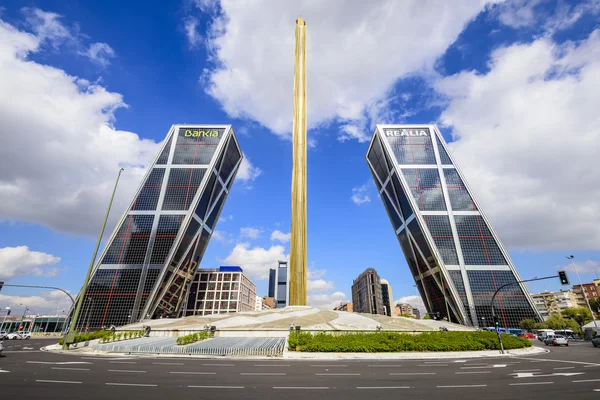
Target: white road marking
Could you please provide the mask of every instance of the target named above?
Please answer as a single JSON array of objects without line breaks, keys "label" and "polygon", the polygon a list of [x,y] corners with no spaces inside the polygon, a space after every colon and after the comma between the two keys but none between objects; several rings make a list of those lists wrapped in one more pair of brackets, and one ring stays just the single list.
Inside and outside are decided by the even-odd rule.
[{"label": "white road marking", "polygon": [[418,367],[444,367],[449,365],[447,364],[430,364],[426,365],[418,365]]},{"label": "white road marking", "polygon": [[465,371],[461,372],[455,372],[455,374],[487,374],[492,372],[490,371]]},{"label": "white road marking", "polygon": [[589,379],[587,380],[575,380],[571,382],[575,383],[579,383],[592,382],[596,382],[600,381],[600,379]]},{"label": "white road marking", "polygon": [[108,372],[118,372],[135,373],[145,373],[148,371],[132,370],[115,370],[109,369]]},{"label": "white road marking", "polygon": [[343,364],[337,365],[332,365],[325,364],[321,365],[309,365],[312,367],[321,367],[325,368],[334,367],[346,367],[349,365],[341,365]]},{"label": "white road marking", "polygon": [[219,366],[219,367],[221,366],[226,367],[224,366],[231,367],[235,366],[235,364],[234,364],[201,364],[204,366]]},{"label": "white road marking", "polygon": [[315,373],[316,376],[357,376],[362,375],[359,373]]},{"label": "white road marking", "polygon": [[358,387],[356,388],[362,390],[365,389],[405,389],[412,388],[409,386],[394,386],[390,387]]},{"label": "white road marking", "polygon": [[553,362],[557,362],[571,364],[579,364],[589,366],[600,366],[600,364],[596,363],[583,362],[577,361],[567,361],[563,360],[547,359],[534,359],[528,358],[518,357],[519,359],[528,360],[532,360],[532,362],[546,362],[548,361]]},{"label": "white road marking", "polygon": [[62,370],[66,370],[83,371],[90,371],[90,369],[86,368],[78,368],[60,367],[51,367],[51,369]]},{"label": "white road marking", "polygon": [[524,382],[522,383],[514,383],[508,384],[512,386],[529,385],[539,385],[552,384],[555,382]]},{"label": "white road marking", "polygon": [[57,383],[74,384],[80,384],[83,382],[75,381],[66,381],[48,380],[36,380],[36,382],[49,383]]},{"label": "white road marking", "polygon": [[367,365],[367,367],[391,367],[389,368],[396,367],[401,367],[402,365],[397,364],[395,365]]},{"label": "white road marking", "polygon": [[446,365],[449,363],[445,362],[442,362],[438,361],[430,362],[425,361],[424,364],[442,364]]},{"label": "white road marking", "polygon": [[585,365],[584,368],[589,368],[596,367],[600,366],[600,365]]},{"label": "white road marking", "polygon": [[0,369],[0,373],[8,373],[11,371],[8,371]]},{"label": "white road marking", "polygon": [[593,389],[593,391],[595,391],[600,392],[600,389]]},{"label": "white road marking", "polygon": [[302,390],[306,389],[311,390],[311,389],[320,390],[326,390],[330,388],[328,387],[273,387],[273,389],[285,389],[298,390]]},{"label": "white road marking", "polygon": [[453,362],[458,363],[464,363],[468,361],[466,360],[456,360]]},{"label": "white road marking", "polygon": [[39,364],[61,365],[65,365],[82,364],[92,364],[88,362],[55,362],[35,361],[26,361],[26,363]]},{"label": "white road marking", "polygon": [[280,364],[256,364],[255,367],[289,367],[292,365]]},{"label": "white road marking", "polygon": [[514,370],[512,371],[516,373],[521,372],[533,372],[542,371],[539,369],[528,369],[524,370]]},{"label": "white road marking", "polygon": [[110,363],[121,364],[137,364],[137,362],[125,361],[110,361]]},{"label": "white road marking", "polygon": [[434,375],[437,373],[431,372],[425,373],[424,371],[423,373],[417,372],[409,372],[405,373],[389,373],[389,375]]},{"label": "white road marking", "polygon": [[192,385],[188,385],[188,388],[198,388],[217,389],[244,389],[244,386],[208,386]]},{"label": "white road marking", "polygon": [[515,378],[527,378],[538,377],[559,376],[571,376],[583,374],[586,374],[582,372],[566,373],[560,373],[542,374],[534,375],[534,373],[528,372],[518,372],[520,373],[508,374],[511,375],[516,375]]},{"label": "white road marking", "polygon": [[479,366],[475,366],[461,367],[461,369],[477,369],[496,368],[502,368],[507,367],[507,364],[492,364],[494,365]]},{"label": "white road marking", "polygon": [[569,369],[573,369],[576,367],[556,367],[552,369],[559,370]]},{"label": "white road marking", "polygon": [[487,385],[443,385],[441,386],[435,386],[438,388],[462,388],[479,387],[487,387]]},{"label": "white road marking", "polygon": [[159,362],[154,362],[151,364],[158,365],[184,365],[184,363],[175,363],[163,362],[165,363]]},{"label": "white road marking", "polygon": [[35,348],[29,347],[23,347],[24,350],[32,350]]},{"label": "white road marking", "polygon": [[105,385],[114,386],[127,386],[146,387],[155,387],[159,385],[155,384],[144,384],[126,383],[105,383]]},{"label": "white road marking", "polygon": [[240,375],[248,375],[265,376],[284,376],[287,374],[285,373],[240,373]]},{"label": "white road marking", "polygon": [[181,372],[175,371],[171,371],[170,374],[181,374],[200,375],[214,375],[217,373],[215,372],[199,372],[191,371],[189,372],[185,371]]}]

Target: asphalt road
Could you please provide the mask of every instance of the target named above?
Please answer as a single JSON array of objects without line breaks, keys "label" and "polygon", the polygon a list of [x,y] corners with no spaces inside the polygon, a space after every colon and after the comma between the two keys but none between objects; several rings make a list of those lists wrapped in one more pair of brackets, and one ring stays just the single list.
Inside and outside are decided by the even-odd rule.
[{"label": "asphalt road", "polygon": [[551,352],[537,356],[509,358],[451,359],[414,361],[368,360],[302,361],[281,359],[259,360],[225,359],[149,358],[117,356],[93,357],[69,354],[57,354],[39,351],[40,347],[52,342],[46,340],[33,339],[26,341],[5,341],[6,355],[0,359],[0,398],[39,399],[170,399],[191,397],[205,399],[366,399],[436,399],[442,396],[459,396],[461,400],[476,399],[595,399],[600,397],[600,349],[593,348],[591,343],[571,343],[569,347],[550,348]]}]

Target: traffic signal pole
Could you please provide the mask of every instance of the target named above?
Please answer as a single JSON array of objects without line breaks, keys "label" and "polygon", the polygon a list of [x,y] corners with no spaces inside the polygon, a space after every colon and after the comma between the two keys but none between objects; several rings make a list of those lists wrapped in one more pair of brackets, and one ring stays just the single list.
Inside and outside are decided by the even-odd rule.
[{"label": "traffic signal pole", "polygon": [[499,318],[495,314],[495,310],[494,301],[496,297],[500,290],[508,286],[527,282],[543,280],[549,279],[553,279],[558,277],[561,278],[561,284],[568,284],[568,280],[566,280],[566,274],[565,277],[565,281],[563,281],[562,274],[558,276],[551,276],[539,278],[534,278],[526,280],[517,281],[500,286],[495,292],[492,297],[491,302],[492,319],[495,325],[499,343],[500,345],[500,350],[501,354],[504,354],[503,342],[500,334],[499,325]]}]

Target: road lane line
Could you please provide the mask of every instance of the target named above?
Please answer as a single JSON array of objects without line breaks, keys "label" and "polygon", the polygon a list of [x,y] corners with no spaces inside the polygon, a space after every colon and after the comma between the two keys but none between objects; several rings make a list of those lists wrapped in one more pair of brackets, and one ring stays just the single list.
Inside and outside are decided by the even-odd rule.
[{"label": "road lane line", "polygon": [[334,365],[325,364],[321,365],[309,365],[312,367],[321,367],[325,368],[336,367],[346,367],[349,365],[345,365],[339,364],[341,365]]},{"label": "road lane line", "polygon": [[600,381],[600,379],[589,379],[587,380],[575,380],[571,382],[575,383],[579,383],[592,382],[596,382]]},{"label": "road lane line", "polygon": [[418,367],[445,367],[449,365],[447,364],[429,364],[425,365],[418,365]]},{"label": "road lane line", "polygon": [[215,366],[232,367],[236,365],[234,364],[201,364],[204,366]]},{"label": "road lane line", "polygon": [[78,368],[60,367],[51,367],[51,369],[60,370],[65,370],[82,371],[90,371],[90,369],[86,368]]},{"label": "road lane line", "polygon": [[508,384],[512,386],[530,385],[539,385],[552,384],[555,382],[525,382],[523,383],[514,383]]},{"label": "road lane line", "polygon": [[559,370],[569,369],[573,369],[576,367],[556,367],[552,369]]},{"label": "road lane line", "polygon": [[204,372],[186,371],[171,371],[168,373],[173,374],[181,374],[200,375],[214,375],[217,373],[215,372]]},{"label": "road lane line", "polygon": [[547,362],[547,361],[551,362],[555,362],[575,364],[579,364],[589,366],[600,366],[600,364],[596,363],[583,362],[579,361],[568,361],[564,360],[546,359],[536,359],[528,358],[518,357],[518,359],[528,360],[532,360],[532,362]]},{"label": "road lane line", "polygon": [[258,367],[289,367],[292,365],[280,364],[256,364],[253,366]]},{"label": "road lane line", "polygon": [[362,375],[359,373],[315,373],[316,376],[357,376]]},{"label": "road lane line", "polygon": [[285,373],[240,373],[240,375],[248,375],[265,376],[284,376],[287,374]]},{"label": "road lane line", "polygon": [[409,386],[393,386],[389,387],[358,387],[356,388],[360,390],[363,389],[407,389],[412,388]]},{"label": "road lane line", "polygon": [[189,385],[186,387],[191,388],[197,388],[216,389],[244,389],[244,386],[211,386],[193,385]]},{"label": "road lane line", "polygon": [[326,390],[330,388],[328,387],[301,387],[295,386],[297,387],[273,387],[273,389],[282,389],[301,390]]},{"label": "road lane line", "polygon": [[487,374],[492,372],[490,371],[464,371],[460,372],[455,372],[455,374]]},{"label": "road lane line", "polygon": [[389,368],[394,367],[402,367],[402,365],[397,364],[395,365],[367,365],[367,367],[391,367]]},{"label": "road lane line", "polygon": [[406,373],[389,373],[389,375],[434,375],[437,373],[433,372],[422,372],[424,373],[418,372],[408,372]]},{"label": "road lane line", "polygon": [[440,386],[435,386],[438,388],[462,388],[479,387],[487,387],[487,385],[442,385]]},{"label": "road lane line", "polygon": [[47,383],[55,383],[74,384],[80,384],[83,382],[75,381],[67,381],[49,380],[36,380],[36,382]]},{"label": "road lane line", "polygon": [[108,372],[118,372],[135,373],[145,373],[148,371],[132,370],[115,370],[109,369]]},{"label": "road lane line", "polygon": [[151,364],[158,365],[186,365],[183,363],[177,363],[161,362],[154,362]]},{"label": "road lane line", "polygon": [[137,364],[137,362],[125,361],[110,361],[110,363],[121,364]]},{"label": "road lane line", "polygon": [[105,383],[105,385],[114,386],[127,386],[146,387],[155,387],[159,385],[155,384],[145,384],[127,383]]},{"label": "road lane line", "polygon": [[528,369],[524,370],[513,370],[513,372],[531,372],[542,371],[539,369]]},{"label": "road lane line", "polygon": [[37,361],[26,361],[26,363],[36,364],[40,364],[59,365],[64,365],[83,364],[92,364],[88,362],[57,362]]}]

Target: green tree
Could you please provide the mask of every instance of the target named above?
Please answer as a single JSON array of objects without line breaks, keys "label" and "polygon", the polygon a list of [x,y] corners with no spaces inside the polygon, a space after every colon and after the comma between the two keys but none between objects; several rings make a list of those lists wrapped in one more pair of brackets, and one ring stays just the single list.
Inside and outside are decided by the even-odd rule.
[{"label": "green tree", "polygon": [[552,315],[546,320],[545,324],[548,329],[559,330],[566,329],[570,329],[576,332],[581,332],[580,328],[578,324],[575,320],[570,319],[566,319],[559,315]]},{"label": "green tree", "polygon": [[600,297],[596,298],[594,298],[589,300],[590,306],[595,313],[599,313],[600,307]]},{"label": "green tree", "polygon": [[561,312],[562,316],[569,318],[575,321],[580,326],[584,325],[593,320],[589,309],[582,307],[575,307],[573,308],[566,308]]},{"label": "green tree", "polygon": [[533,331],[535,328],[536,330],[536,321],[532,319],[525,319],[520,322],[520,327],[525,330],[528,331]]}]

